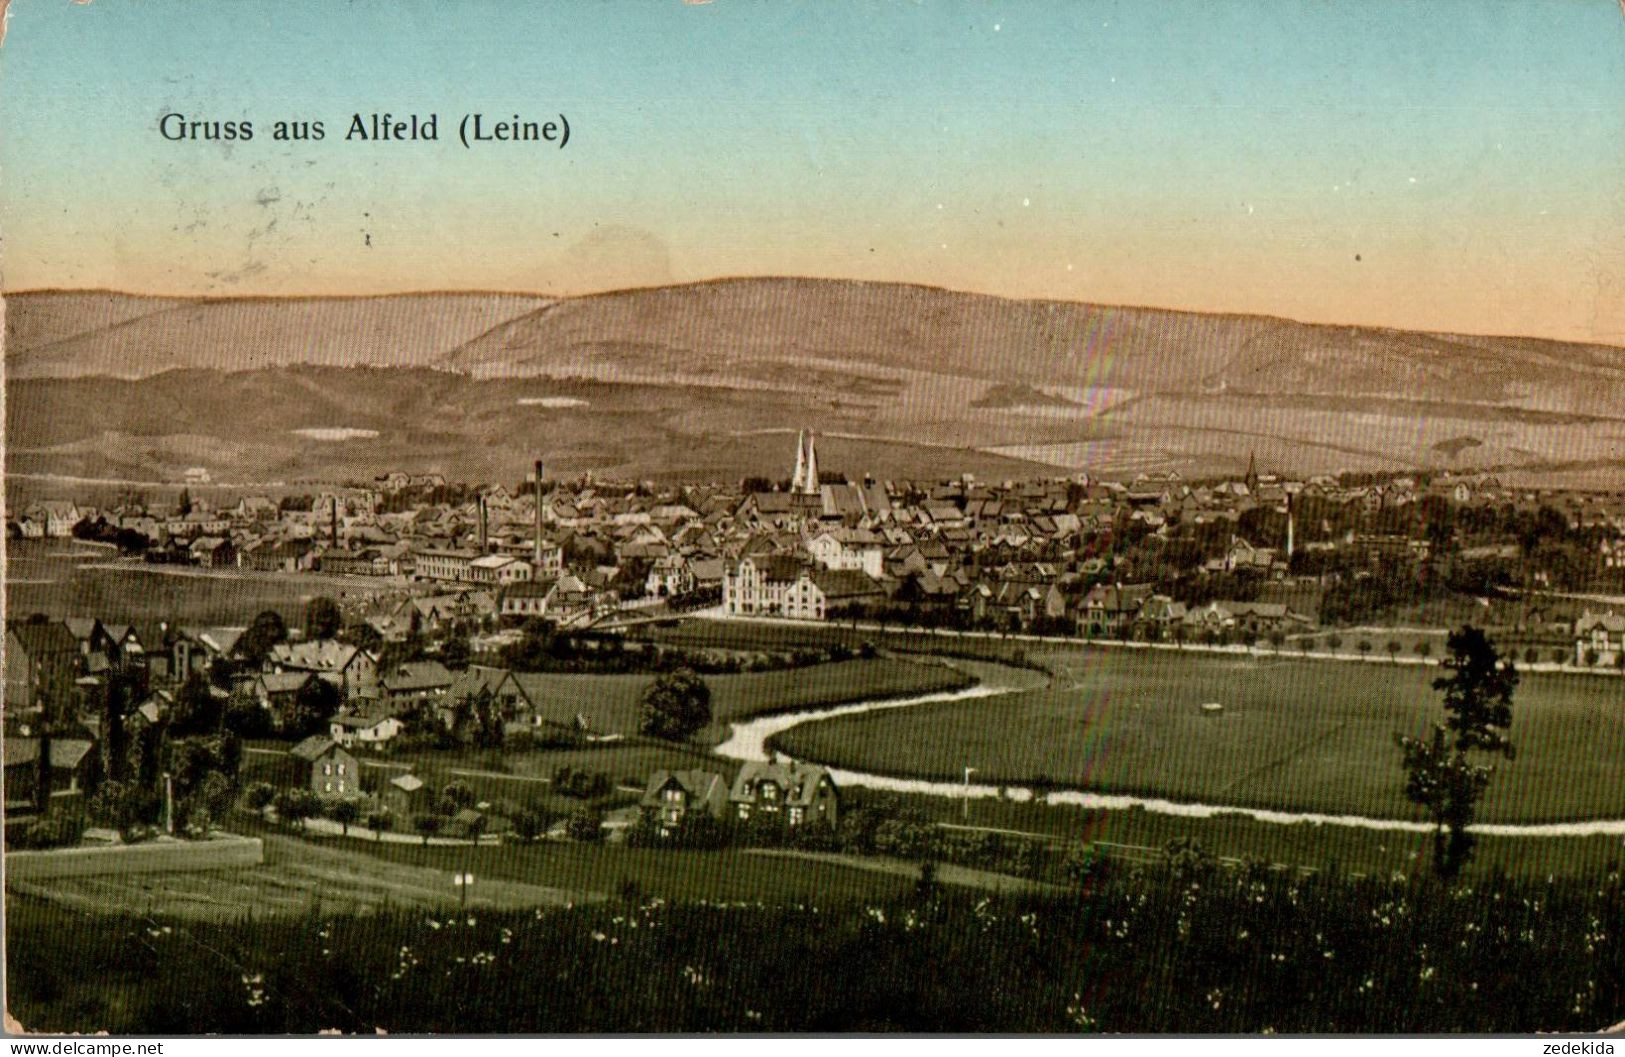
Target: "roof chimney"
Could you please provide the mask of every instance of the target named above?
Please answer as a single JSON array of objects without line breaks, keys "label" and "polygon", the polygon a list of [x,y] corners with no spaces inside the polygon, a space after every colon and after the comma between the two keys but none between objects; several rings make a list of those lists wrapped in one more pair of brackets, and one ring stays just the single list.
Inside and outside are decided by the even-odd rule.
[{"label": "roof chimney", "polygon": [[539,458],[534,464],[534,491],[535,503],[533,556],[538,575],[543,562],[543,497],[544,463]]}]

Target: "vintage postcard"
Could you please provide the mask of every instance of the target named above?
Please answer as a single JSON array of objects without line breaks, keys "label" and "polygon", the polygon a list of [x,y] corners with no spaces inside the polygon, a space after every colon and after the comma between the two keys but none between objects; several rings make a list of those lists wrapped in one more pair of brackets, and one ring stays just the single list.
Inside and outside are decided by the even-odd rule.
[{"label": "vintage postcard", "polygon": [[0,218],[4,239],[4,1001],[9,1032],[122,1036],[699,1033],[1596,1034],[1625,1020],[1625,21],[1615,0],[1390,0],[459,3],[12,0],[0,55]]}]

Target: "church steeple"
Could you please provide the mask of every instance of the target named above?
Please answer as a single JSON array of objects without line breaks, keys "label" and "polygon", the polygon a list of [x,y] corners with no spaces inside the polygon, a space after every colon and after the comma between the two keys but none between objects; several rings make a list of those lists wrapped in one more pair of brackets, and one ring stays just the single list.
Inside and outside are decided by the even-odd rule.
[{"label": "church steeple", "polygon": [[809,494],[818,494],[820,490],[820,484],[815,442],[815,434],[808,432],[806,446],[806,471],[804,483],[804,491]]},{"label": "church steeple", "polygon": [[820,486],[814,435],[808,431],[798,431],[797,449],[795,470],[791,482],[791,492],[797,494],[819,494]]},{"label": "church steeple", "polygon": [[790,489],[791,493],[799,493],[803,491],[807,474],[806,453],[806,440],[805,431],[798,432],[795,468],[791,481]]},{"label": "church steeple", "polygon": [[1256,465],[1255,454],[1250,451],[1249,456],[1249,461],[1244,482],[1248,490],[1249,494],[1256,494],[1259,480]]}]

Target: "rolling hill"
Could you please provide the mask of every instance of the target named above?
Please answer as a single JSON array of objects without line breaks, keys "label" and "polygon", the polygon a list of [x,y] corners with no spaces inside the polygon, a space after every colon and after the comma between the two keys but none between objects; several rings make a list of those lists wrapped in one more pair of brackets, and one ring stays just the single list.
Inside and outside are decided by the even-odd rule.
[{"label": "rolling hill", "polygon": [[782,473],[784,443],[760,439],[784,428],[816,427],[843,470],[908,476],[961,469],[1003,476],[1084,468],[1114,476],[1167,467],[1198,473],[1237,470],[1254,451],[1271,469],[1306,473],[1420,467],[1625,474],[1625,350],[1608,346],[1308,324],[1273,318],[1002,298],[898,284],[762,277],[554,299],[510,294],[411,294],[392,297],[186,300],[91,292],[35,292],[6,298],[7,444],[10,472],[169,479],[187,465],[246,480],[365,475],[400,466],[513,478],[539,450],[561,469],[647,475]]}]

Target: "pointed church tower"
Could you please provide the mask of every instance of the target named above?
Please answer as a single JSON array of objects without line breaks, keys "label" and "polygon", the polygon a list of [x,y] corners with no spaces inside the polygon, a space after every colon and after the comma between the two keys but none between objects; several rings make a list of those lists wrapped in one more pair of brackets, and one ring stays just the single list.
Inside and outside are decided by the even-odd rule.
[{"label": "pointed church tower", "polygon": [[1249,462],[1244,481],[1247,487],[1249,494],[1256,494],[1258,487],[1258,477],[1256,466],[1255,454],[1250,451],[1249,456]]},{"label": "pointed church tower", "polygon": [[791,480],[790,491],[795,494],[803,491],[807,475],[806,452],[806,438],[805,431],[798,432],[795,469]]},{"label": "pointed church tower", "polygon": [[815,434],[808,432],[806,446],[806,469],[804,485],[806,493],[815,495],[820,493],[820,484],[815,444]]}]

